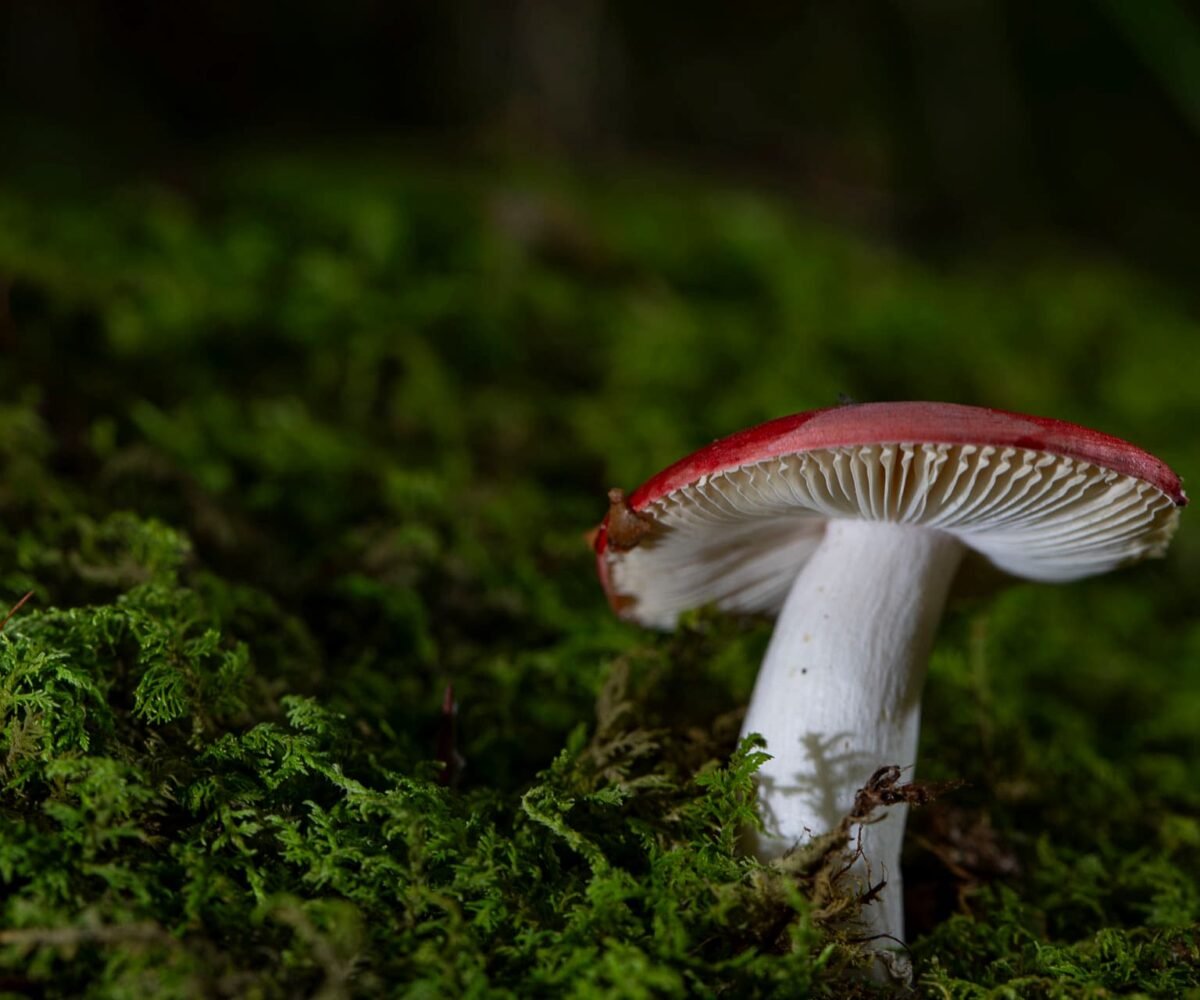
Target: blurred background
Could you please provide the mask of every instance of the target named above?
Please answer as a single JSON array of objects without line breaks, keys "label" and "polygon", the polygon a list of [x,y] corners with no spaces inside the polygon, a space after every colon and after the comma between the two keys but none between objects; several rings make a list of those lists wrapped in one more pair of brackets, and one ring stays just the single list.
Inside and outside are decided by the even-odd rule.
[{"label": "blurred background", "polygon": [[859,0],[845,5],[759,1],[734,8],[715,0],[650,5],[612,0],[449,0],[439,3],[346,2],[157,4],[141,0],[71,5],[9,0],[0,6],[0,100],[4,168],[26,167],[59,180],[132,164],[183,184],[196,155],[228,144],[339,144],[366,138],[429,154],[468,156],[545,155],[586,168],[622,163],[663,164],[780,192],[817,215],[943,258],[1003,241],[1070,234],[1188,286],[1200,275],[1193,241],[1200,219],[1200,12],[1182,0],[1067,0],[1052,5],[1025,0]]},{"label": "blurred background", "polygon": [[[97,519],[128,507],[185,531],[206,567],[269,593],[317,635],[305,685],[337,689],[425,747],[444,677],[459,677],[480,778],[519,782],[547,758],[592,696],[599,661],[565,677],[555,658],[609,621],[580,536],[602,516],[608,486],[632,487],[681,454],[744,425],[838,400],[939,399],[1059,416],[1131,438],[1187,474],[1200,465],[1199,257],[1193,247],[1200,216],[1200,13],[1179,2],[893,2],[646,5],[609,0],[448,0],[442,3],[60,4],[13,0],[0,5],[0,388],[10,404],[5,558],[13,592],[40,587],[67,604],[101,597],[64,562],[78,508]],[[1190,616],[1200,544],[1185,530],[1159,584],[1171,615]],[[565,700],[526,695],[549,677]]]},{"label": "blurred background", "polygon": [[[436,677],[466,669],[480,650],[581,628],[571,609],[606,615],[578,537],[601,515],[607,486],[631,487],[680,454],[743,425],[838,400],[941,399],[1061,416],[1133,438],[1187,473],[1199,464],[1198,232],[1200,217],[1200,13],[1179,2],[947,0],[658,5],[599,0],[448,0],[444,3],[64,4],[9,0],[0,10],[0,389],[43,423],[52,467],[102,512],[129,506],[183,528],[208,564],[303,608],[326,630],[327,654],[420,661],[421,697],[436,698]],[[14,589],[46,584],[46,566],[16,545]],[[322,578],[346,573],[344,618],[325,614]],[[1183,540],[1183,565],[1195,564],[1200,545]],[[471,516],[452,523],[452,496]]]}]

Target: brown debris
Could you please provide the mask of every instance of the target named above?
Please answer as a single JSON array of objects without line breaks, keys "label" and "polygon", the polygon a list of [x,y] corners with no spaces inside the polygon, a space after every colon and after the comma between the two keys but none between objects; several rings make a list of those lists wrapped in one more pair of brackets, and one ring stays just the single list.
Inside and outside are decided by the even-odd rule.
[{"label": "brown debris", "polygon": [[843,822],[867,822],[876,808],[905,803],[915,806],[927,805],[945,792],[961,786],[962,781],[936,782],[914,782],[899,784],[901,769],[898,765],[887,765],[877,769],[864,787],[858,790],[852,810]]},{"label": "brown debris", "polygon": [[443,787],[456,788],[466,761],[459,752],[457,726],[458,706],[452,683],[447,683],[444,692],[436,741],[436,758],[442,765],[436,776],[437,783]]},{"label": "brown debris", "polygon": [[655,527],[655,523],[649,515],[632,510],[626,499],[624,491],[619,488],[613,488],[608,491],[610,506],[607,520],[608,544],[614,551],[627,551],[637,546]]},{"label": "brown debris", "polygon": [[812,916],[817,922],[833,927],[853,926],[862,906],[874,900],[887,884],[885,878],[864,887],[846,885],[846,878],[862,854],[862,840],[851,835],[855,826],[867,825],[882,818],[881,810],[902,803],[914,806],[927,805],[944,792],[960,786],[961,782],[901,782],[902,769],[897,764],[879,767],[856,794],[853,806],[834,829],[786,855],[775,865],[781,874],[799,879],[813,905]]},{"label": "brown debris", "polygon": [[0,632],[4,629],[17,612],[21,609],[23,605],[33,597],[35,591],[29,591],[9,610],[7,614],[0,623]]},{"label": "brown debris", "polygon": [[625,617],[631,614],[637,603],[637,598],[631,595],[614,593],[610,597],[610,604],[614,612],[620,617]]}]

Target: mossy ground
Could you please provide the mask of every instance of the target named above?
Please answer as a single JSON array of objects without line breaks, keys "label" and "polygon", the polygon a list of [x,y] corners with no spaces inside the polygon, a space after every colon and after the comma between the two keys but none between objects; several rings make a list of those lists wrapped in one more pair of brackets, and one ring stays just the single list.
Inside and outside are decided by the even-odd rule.
[{"label": "mossy ground", "polygon": [[[698,613],[671,637],[614,622],[600,594],[583,536],[604,511],[607,486],[630,486],[704,441],[761,419],[854,397],[946,399],[1071,418],[1139,441],[1185,473],[1200,468],[1200,326],[1190,305],[1156,284],[1060,247],[1018,247],[1002,261],[934,270],[813,223],[769,200],[668,177],[627,180],[436,172],[383,156],[338,160],[234,157],[161,182],[52,193],[31,179],[0,185],[0,604],[35,593],[0,633],[0,984],[12,996],[847,996],[868,990],[847,947],[800,890],[764,877],[736,848],[748,811],[755,749],[736,746],[737,727],[769,626]],[[933,997],[1200,997],[1200,539],[1187,517],[1168,560],[1069,587],[1020,587],[952,609],[939,637],[927,689],[920,776],[965,783],[912,815],[906,859],[917,995]],[[463,769],[453,789],[437,781],[442,692],[454,681]]]}]

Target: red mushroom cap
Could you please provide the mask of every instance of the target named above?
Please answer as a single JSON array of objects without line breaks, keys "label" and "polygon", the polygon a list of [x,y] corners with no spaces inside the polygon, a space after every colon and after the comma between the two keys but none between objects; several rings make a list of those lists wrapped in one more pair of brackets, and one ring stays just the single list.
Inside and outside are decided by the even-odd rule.
[{"label": "red mushroom cap", "polygon": [[[1161,460],[1119,438],[1063,421],[950,403],[896,402],[849,405],[785,416],[712,442],[649,479],[624,500],[618,490],[594,540],[600,578],[616,610],[642,621],[638,607],[646,595],[614,578],[631,552],[638,552],[639,566],[674,533],[693,531],[712,553],[730,547],[713,536],[743,517],[747,527],[738,536],[752,532],[756,521],[776,540],[787,537],[797,559],[792,576],[816,544],[828,516],[857,516],[931,526],[949,531],[1008,571],[1041,579],[1071,579],[1163,551],[1186,498],[1179,477]],[[833,510],[807,505],[802,488],[794,511],[781,510],[779,477],[796,476],[796,461],[877,463],[863,477],[884,476],[881,455],[891,446],[899,447],[907,470],[917,449],[936,446],[943,463],[952,452],[960,466],[1018,462],[1026,493],[1032,480],[1049,490],[1042,468],[1057,461],[1053,474],[1060,481],[1068,472],[1078,484],[1078,495],[1049,491],[1047,507],[1059,512],[1054,531],[1063,535],[1062,508],[1075,505],[1093,512],[1086,534],[1107,541],[1106,530],[1121,544],[1100,556],[1093,539],[1086,561],[1075,552],[1070,565],[1054,567],[1044,551],[1026,573],[1022,560],[999,557],[988,546],[1003,534],[987,523],[958,523],[922,502],[920,516],[868,504],[857,509],[840,494]],[[711,601],[746,610],[769,610],[780,596],[781,582],[763,586],[757,598],[746,597],[749,577],[741,581],[743,600],[723,600],[720,590],[721,561],[716,560]],[[1099,523],[1093,510],[1104,489],[1122,497],[1132,488],[1140,499],[1137,509],[1127,502],[1109,530]],[[736,515],[723,498],[711,500],[705,513],[688,505],[719,479],[738,497]],[[1006,544],[1029,535],[1037,505],[1016,531],[1010,516]],[[677,608],[651,612],[647,624],[666,624]],[[784,572],[772,556],[764,572],[777,576]],[[681,564],[678,552],[665,573],[679,573]],[[760,496],[771,501],[760,511],[754,508]],[[968,476],[973,489],[980,473],[977,468]],[[694,512],[705,524],[685,524]],[[693,589],[702,597],[706,589],[698,583]],[[896,462],[894,447],[885,461]]]}]

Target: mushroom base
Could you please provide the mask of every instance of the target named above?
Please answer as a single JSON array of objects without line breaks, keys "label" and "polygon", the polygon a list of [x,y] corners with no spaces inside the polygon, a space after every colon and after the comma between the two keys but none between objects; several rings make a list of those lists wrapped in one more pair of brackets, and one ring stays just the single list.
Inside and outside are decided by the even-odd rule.
[{"label": "mushroom base", "polygon": [[[832,829],[851,811],[856,793],[880,766],[915,764],[919,731],[920,703],[927,659],[950,585],[965,548],[955,537],[935,530],[893,523],[836,520],[829,522],[824,539],[796,579],[785,602],[757,680],[742,732],[764,735],[771,758],[759,771],[759,801],[767,830],[755,836],[754,853],[769,861]],[[864,931],[882,951],[905,941],[900,857],[907,806],[897,804],[880,821],[852,828],[850,841],[863,847],[847,875],[865,889],[886,880],[886,887],[863,909]]]}]

